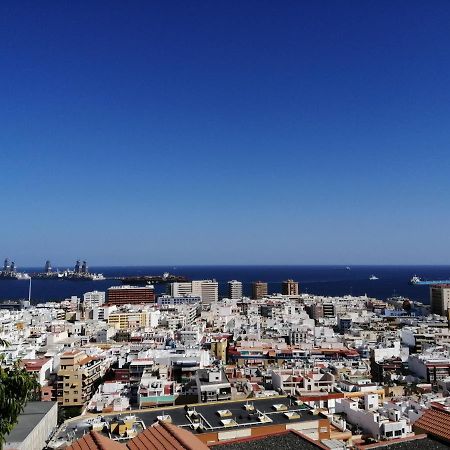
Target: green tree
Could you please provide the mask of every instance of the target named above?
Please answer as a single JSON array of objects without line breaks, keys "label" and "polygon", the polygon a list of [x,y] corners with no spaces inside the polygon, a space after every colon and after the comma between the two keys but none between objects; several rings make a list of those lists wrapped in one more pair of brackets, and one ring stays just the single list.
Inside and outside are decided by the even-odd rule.
[{"label": "green tree", "polygon": [[[27,401],[37,399],[39,396],[40,386],[35,376],[29,373],[17,362],[10,366],[4,366],[0,359],[0,449],[1,449],[7,434],[13,429],[17,422],[19,416],[23,410]],[[8,347],[9,343],[0,338],[0,347]]]}]

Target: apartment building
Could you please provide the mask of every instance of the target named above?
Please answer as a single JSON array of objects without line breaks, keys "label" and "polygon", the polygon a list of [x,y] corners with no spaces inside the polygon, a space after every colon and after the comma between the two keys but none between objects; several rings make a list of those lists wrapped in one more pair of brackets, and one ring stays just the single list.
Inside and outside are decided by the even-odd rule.
[{"label": "apartment building", "polygon": [[256,281],[252,283],[252,298],[257,300],[266,297],[268,294],[268,286],[266,282],[258,281]]},{"label": "apartment building", "polygon": [[169,292],[171,297],[184,297],[189,296],[200,297],[203,304],[210,304],[218,301],[218,282],[215,280],[195,280],[191,282],[175,282],[170,284],[170,288]]},{"label": "apartment building", "polygon": [[218,282],[215,280],[193,280],[192,283],[192,294],[201,297],[203,304],[209,304],[214,303],[218,301]]},{"label": "apartment building", "polygon": [[299,295],[299,283],[291,279],[282,282],[282,294],[285,295],[291,296],[295,296]]},{"label": "apartment building", "polygon": [[61,356],[60,361],[60,369],[58,370],[57,387],[57,397],[58,403],[62,406],[82,406],[88,402],[95,392],[97,382],[104,374],[104,366],[102,360],[94,357],[89,356],[82,350],[65,351]]},{"label": "apartment building", "polygon": [[450,305],[450,284],[446,284],[444,285],[435,285],[430,287],[430,295],[431,313],[443,316],[447,316]]},{"label": "apartment building", "polygon": [[[108,324],[113,326],[117,329],[124,330],[128,329],[147,328],[150,326],[150,315],[148,311],[118,311],[109,315],[107,320]],[[157,326],[157,320],[156,323]]]},{"label": "apartment building", "polygon": [[190,282],[174,282],[170,284],[170,287],[169,292],[171,297],[182,297],[187,296],[192,294],[192,283]]},{"label": "apartment building", "polygon": [[133,286],[126,285],[122,286],[114,286],[110,287],[107,291],[107,305],[113,305],[139,304],[154,303],[155,301],[155,294],[153,286]]},{"label": "apartment building", "polygon": [[243,293],[242,286],[242,282],[235,280],[230,280],[232,281],[228,281],[228,298],[234,300],[238,300],[242,298]]},{"label": "apartment building", "polygon": [[83,296],[83,308],[86,309],[90,309],[94,307],[95,306],[100,306],[104,304],[105,302],[106,296],[105,292],[99,291],[93,291],[89,292],[86,292]]}]

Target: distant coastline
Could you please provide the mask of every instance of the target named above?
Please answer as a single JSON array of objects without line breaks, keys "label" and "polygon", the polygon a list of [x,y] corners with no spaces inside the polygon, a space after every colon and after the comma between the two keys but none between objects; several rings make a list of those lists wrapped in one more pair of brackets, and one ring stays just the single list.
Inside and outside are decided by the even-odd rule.
[{"label": "distant coastline", "polygon": [[[166,266],[126,266],[92,267],[91,271],[104,273],[105,277],[143,275],[159,275],[167,272],[177,275],[184,275],[191,279],[207,279],[214,278],[219,281],[220,295],[226,295],[226,282],[232,279],[242,280],[245,295],[250,293],[250,282],[257,280],[268,281],[270,293],[281,292],[281,281],[291,278],[299,282],[301,291],[312,294],[336,296],[351,295],[367,295],[375,298],[384,299],[394,296],[402,296],[429,304],[429,289],[425,286],[410,286],[409,281],[414,274],[431,279],[444,279],[450,275],[450,266],[412,265],[399,266],[389,265],[367,265],[349,266],[351,270],[345,270],[346,266],[328,265],[208,265]],[[32,280],[32,298],[34,302],[64,299],[73,295],[79,296],[88,291],[97,290],[106,290],[109,286],[121,284],[116,280],[93,281],[49,280]],[[1,280],[0,285],[0,300],[26,298],[28,291],[27,281],[9,280]],[[39,267],[24,267],[20,269],[28,272],[38,271]],[[372,274],[379,278],[375,281],[368,280]],[[159,293],[165,290],[164,286],[157,286]]]}]

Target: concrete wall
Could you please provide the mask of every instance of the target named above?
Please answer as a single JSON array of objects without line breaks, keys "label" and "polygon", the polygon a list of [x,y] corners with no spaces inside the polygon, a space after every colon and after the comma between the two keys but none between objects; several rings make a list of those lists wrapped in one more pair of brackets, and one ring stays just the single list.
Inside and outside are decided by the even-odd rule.
[{"label": "concrete wall", "polygon": [[209,444],[215,443],[227,440],[248,437],[253,437],[269,435],[270,434],[283,432],[289,430],[293,430],[298,431],[313,439],[330,439],[330,425],[328,419],[320,419],[309,421],[288,423],[284,424],[276,424],[260,426],[256,426],[251,428],[241,428],[226,430],[222,430],[218,432],[209,432],[196,435],[202,442]]},{"label": "concrete wall", "polygon": [[41,450],[46,447],[46,442],[52,432],[57,425],[57,415],[58,407],[56,401],[47,413],[23,440],[22,442],[6,442],[3,448],[5,450]]}]

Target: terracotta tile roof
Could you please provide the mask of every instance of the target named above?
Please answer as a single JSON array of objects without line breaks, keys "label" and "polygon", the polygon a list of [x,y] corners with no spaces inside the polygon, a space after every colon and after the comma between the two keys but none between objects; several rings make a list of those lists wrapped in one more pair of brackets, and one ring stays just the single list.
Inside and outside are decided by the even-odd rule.
[{"label": "terracotta tile roof", "polygon": [[45,358],[42,358],[38,359],[24,359],[21,361],[22,363],[25,367],[27,371],[32,371],[41,369],[43,365],[49,361],[49,359]]},{"label": "terracotta tile roof", "polygon": [[91,432],[71,444],[66,450],[209,450],[208,446],[202,442],[190,432],[172,424],[164,423],[158,423],[148,428],[125,444],[120,444],[97,432]]},{"label": "terracotta tile roof", "polygon": [[435,409],[427,409],[424,413],[414,424],[414,429],[422,431],[432,436],[439,438],[448,442],[450,442],[450,413],[443,411]]},{"label": "terracotta tile roof", "polygon": [[171,424],[165,423],[159,423],[149,427],[126,444],[129,450],[209,450],[207,446],[202,442],[198,438],[188,431]]},{"label": "terracotta tile roof", "polygon": [[81,438],[71,444],[66,450],[126,450],[125,446],[110,439],[96,432],[91,431],[91,432],[85,435]]}]

